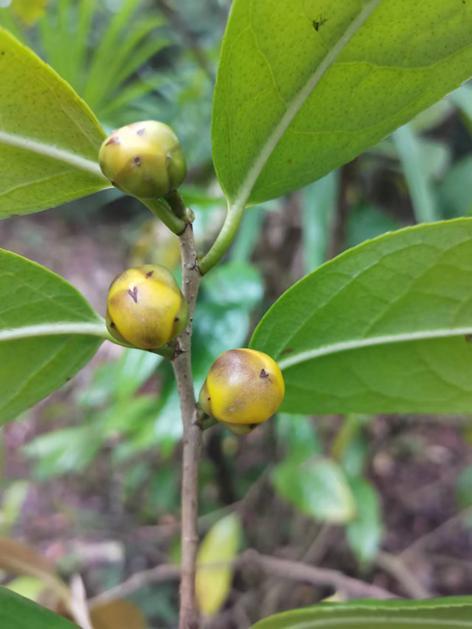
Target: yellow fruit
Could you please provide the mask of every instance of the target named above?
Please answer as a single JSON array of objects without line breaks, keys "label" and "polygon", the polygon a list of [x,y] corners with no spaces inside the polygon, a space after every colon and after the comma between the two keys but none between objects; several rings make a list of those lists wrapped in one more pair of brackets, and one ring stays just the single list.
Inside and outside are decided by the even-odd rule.
[{"label": "yellow fruit", "polygon": [[113,132],[102,144],[99,154],[99,162],[103,173],[112,183],[116,187],[131,195],[144,199],[162,197],[179,187],[186,175],[186,162],[179,140],[170,127],[163,123],[156,121],[144,121],[125,126]]},{"label": "yellow fruit", "polygon": [[110,332],[117,340],[124,341],[135,347],[143,349],[158,349],[176,337],[186,327],[188,316],[188,309],[186,301],[172,275],[166,268],[158,265],[145,265],[140,267],[132,268],[119,275],[111,284],[107,299],[107,324]]},{"label": "yellow fruit", "polygon": [[231,429],[238,429],[239,435],[243,429],[247,433],[250,425],[258,424],[267,420],[275,413],[284,399],[285,387],[283,376],[278,364],[267,354],[251,349],[242,348],[227,351],[219,356],[210,369],[208,375],[200,393],[199,404],[203,411],[217,420],[228,424]]}]

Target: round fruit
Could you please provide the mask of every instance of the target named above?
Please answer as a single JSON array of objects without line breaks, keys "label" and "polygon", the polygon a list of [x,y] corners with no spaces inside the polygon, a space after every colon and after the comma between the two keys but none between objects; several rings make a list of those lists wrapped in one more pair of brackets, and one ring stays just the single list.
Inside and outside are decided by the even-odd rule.
[{"label": "round fruit", "polygon": [[171,273],[164,267],[157,265],[146,265],[129,269],[115,278],[110,287],[107,299],[107,323],[110,333],[120,342],[124,341],[132,346],[143,349],[158,349],[176,337],[186,327],[188,316],[187,303]]},{"label": "round fruit", "polygon": [[262,352],[250,349],[243,348],[226,351],[219,356],[210,369],[208,375],[200,393],[199,402],[200,406],[204,412],[219,421],[236,426],[258,424],[267,420],[275,413],[284,399],[285,387],[283,376],[278,364],[269,356]]},{"label": "round fruit", "polygon": [[157,121],[144,121],[125,126],[113,132],[102,144],[99,154],[99,162],[103,173],[111,182],[114,186],[129,194],[143,199],[163,197],[179,186],[185,178],[186,172],[186,163],[182,148],[176,135],[168,125]]}]

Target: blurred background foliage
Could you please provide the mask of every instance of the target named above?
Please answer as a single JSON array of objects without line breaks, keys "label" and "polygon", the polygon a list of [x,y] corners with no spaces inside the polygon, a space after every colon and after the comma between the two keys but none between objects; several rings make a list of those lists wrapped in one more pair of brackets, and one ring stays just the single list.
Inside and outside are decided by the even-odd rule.
[{"label": "blurred background foliage", "polygon": [[[326,566],[373,581],[403,595],[470,593],[472,546],[472,425],[469,418],[432,418],[347,416],[315,418],[283,414],[242,440],[218,427],[207,433],[200,484],[202,555],[231,560],[242,547]],[[64,577],[80,571],[92,595],[123,581],[130,574],[161,563],[178,562],[179,472],[180,421],[177,396],[170,367],[156,356],[107,346],[76,380],[1,432],[1,535],[22,537],[46,553]],[[224,262],[205,279],[195,319],[194,370],[198,388],[215,356],[226,349],[244,345],[260,315],[287,286],[342,250],[380,234],[413,223],[472,214],[472,86],[465,85],[351,163],[301,191],[247,212],[239,236]],[[212,170],[210,137],[211,99],[220,42],[230,1],[147,0],[0,0],[0,24],[12,31],[69,81],[109,129],[140,119],[159,118],[174,127],[183,142],[191,169],[183,195],[197,215],[196,234],[202,249],[213,239],[224,216],[223,200]],[[154,222],[137,203],[115,191],[109,191],[38,216],[13,218],[0,226],[0,244],[36,259],[70,278],[102,312],[106,288],[114,275],[130,264],[162,263],[179,272],[178,240]],[[334,593],[261,575],[239,567],[199,572],[199,592],[213,592],[215,596],[198,595],[210,627],[245,627],[252,621],[281,609],[309,604]],[[152,627],[175,627],[177,590],[171,581],[153,588],[144,586],[131,595]],[[34,599],[43,591],[24,576],[11,580],[14,569],[0,560],[7,584]]]}]

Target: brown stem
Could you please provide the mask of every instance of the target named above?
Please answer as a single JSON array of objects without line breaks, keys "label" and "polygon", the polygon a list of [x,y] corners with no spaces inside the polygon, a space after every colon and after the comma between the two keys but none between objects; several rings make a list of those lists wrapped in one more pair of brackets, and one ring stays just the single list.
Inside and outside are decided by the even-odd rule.
[{"label": "brown stem", "polygon": [[195,599],[195,582],[196,558],[198,547],[198,467],[201,447],[201,430],[197,423],[197,411],[191,365],[191,350],[192,320],[201,278],[197,265],[197,259],[192,226],[189,222],[180,238],[181,246],[183,292],[189,305],[189,322],[187,327],[177,340],[177,350],[173,362],[173,367],[180,399],[180,403],[183,426],[183,440],[181,530],[181,554],[180,616],[179,629],[195,629],[198,625],[198,611]]}]

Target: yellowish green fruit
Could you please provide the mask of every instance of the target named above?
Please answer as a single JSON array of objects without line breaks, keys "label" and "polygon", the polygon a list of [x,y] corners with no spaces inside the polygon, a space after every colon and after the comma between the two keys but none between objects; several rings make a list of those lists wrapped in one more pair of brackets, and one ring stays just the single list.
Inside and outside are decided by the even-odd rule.
[{"label": "yellowish green fruit", "polygon": [[199,404],[203,411],[217,420],[224,423],[237,434],[246,434],[256,425],[269,419],[278,409],[284,398],[285,386],[282,373],[277,363],[265,353],[250,349],[242,348],[227,351],[220,355],[211,367],[199,397]]},{"label": "yellowish green fruit", "polygon": [[176,337],[186,327],[188,316],[187,303],[171,273],[164,267],[157,265],[146,265],[126,270],[114,280],[110,287],[107,299],[107,323],[110,333],[118,340],[142,349],[158,349]]},{"label": "yellowish green fruit", "polygon": [[169,126],[157,121],[144,121],[125,126],[113,132],[102,144],[99,154],[99,162],[103,173],[112,183],[116,187],[129,194],[143,199],[164,197],[181,184],[186,174],[186,164],[184,154],[178,138]]}]

